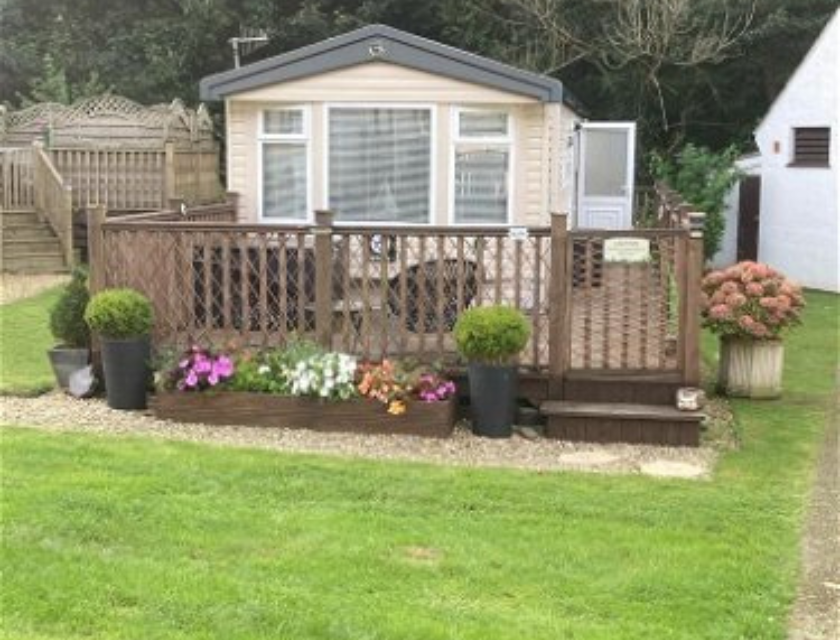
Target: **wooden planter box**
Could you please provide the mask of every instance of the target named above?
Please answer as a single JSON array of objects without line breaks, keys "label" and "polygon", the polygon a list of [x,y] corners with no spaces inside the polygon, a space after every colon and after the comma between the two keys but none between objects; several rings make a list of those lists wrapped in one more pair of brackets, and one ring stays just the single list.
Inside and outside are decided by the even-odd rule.
[{"label": "wooden planter box", "polygon": [[777,398],[781,395],[782,387],[783,356],[784,352],[783,344],[780,340],[766,341],[726,338],[721,340],[720,359],[718,382],[718,387],[729,396],[759,399]]},{"label": "wooden planter box", "polygon": [[235,425],[307,429],[326,432],[344,432],[409,435],[442,438],[451,436],[456,415],[456,403],[454,398],[444,402],[428,403],[410,400],[405,413],[397,416],[389,414],[383,404],[367,399],[356,399],[345,401],[322,401],[316,399],[241,392],[164,392],[154,395],[149,404],[156,417],[176,421],[220,425]]}]

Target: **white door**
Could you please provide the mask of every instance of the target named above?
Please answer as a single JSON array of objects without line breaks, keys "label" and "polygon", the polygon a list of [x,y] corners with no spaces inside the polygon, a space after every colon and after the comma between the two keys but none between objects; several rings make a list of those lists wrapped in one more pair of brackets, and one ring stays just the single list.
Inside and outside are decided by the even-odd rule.
[{"label": "white door", "polygon": [[635,143],[636,123],[619,122],[589,123],[581,124],[577,136],[578,169],[577,182],[577,207],[576,226],[582,228],[623,230],[632,228],[635,164]]}]

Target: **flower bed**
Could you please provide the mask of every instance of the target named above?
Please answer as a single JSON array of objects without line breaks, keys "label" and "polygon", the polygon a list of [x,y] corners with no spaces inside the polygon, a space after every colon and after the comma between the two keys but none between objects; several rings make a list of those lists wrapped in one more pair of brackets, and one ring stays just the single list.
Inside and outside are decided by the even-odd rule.
[{"label": "flower bed", "polygon": [[215,425],[240,425],[282,428],[302,428],[326,432],[358,432],[374,434],[399,434],[443,438],[452,434],[456,416],[455,398],[437,402],[407,401],[406,411],[397,415],[386,413],[380,403],[364,398],[341,401],[329,401],[305,397],[280,396],[260,393],[215,391],[205,393],[187,394],[175,392],[160,392],[151,401],[151,407],[156,417],[181,422],[191,422]]},{"label": "flower bed", "polygon": [[236,358],[197,347],[170,359],[159,371],[159,392],[150,405],[158,418],[216,425],[238,425],[310,429],[320,431],[340,431],[446,437],[452,433],[456,415],[455,385],[429,366],[412,366],[387,360],[380,363],[359,363],[350,355],[324,351],[312,342],[292,342],[285,349],[242,354]]}]

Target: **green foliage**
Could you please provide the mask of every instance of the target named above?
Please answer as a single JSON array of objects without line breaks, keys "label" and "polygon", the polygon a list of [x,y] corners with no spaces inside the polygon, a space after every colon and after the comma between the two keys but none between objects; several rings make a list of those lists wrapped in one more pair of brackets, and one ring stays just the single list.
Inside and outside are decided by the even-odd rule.
[{"label": "green foliage", "polygon": [[89,303],[85,312],[85,319],[91,330],[106,338],[117,339],[124,339],[144,336],[150,333],[153,323],[153,311],[149,300],[137,291],[130,289],[110,289],[96,294]]},{"label": "green foliage", "polygon": [[468,310],[460,316],[454,328],[454,332],[457,348],[468,360],[490,364],[503,364],[512,361],[526,345],[530,334],[530,328],[527,320],[523,314],[515,308],[500,305],[478,307]]},{"label": "green foliage", "polygon": [[54,337],[64,346],[75,348],[85,348],[90,346],[90,330],[85,320],[85,310],[90,299],[88,288],[88,274],[86,269],[82,267],[76,267],[72,273],[70,282],[63,289],[61,295],[50,311],[50,329]]},{"label": "green foliage", "polygon": [[52,54],[48,53],[43,56],[43,64],[41,75],[32,80],[28,95],[18,95],[22,108],[44,102],[55,102],[67,105],[84,98],[99,95],[107,92],[109,88],[100,81],[97,70],[92,70],[85,80],[78,83],[72,83],[68,80],[66,71],[64,66],[56,62]]},{"label": "green foliage", "polygon": [[655,179],[663,182],[676,191],[697,210],[706,213],[704,232],[704,252],[706,259],[710,259],[718,252],[725,229],[724,207],[727,194],[740,178],[742,174],[734,165],[739,154],[737,149],[731,146],[720,152],[714,152],[704,147],[686,144],[680,152],[673,156],[665,156],[655,152],[650,155],[650,171]]}]

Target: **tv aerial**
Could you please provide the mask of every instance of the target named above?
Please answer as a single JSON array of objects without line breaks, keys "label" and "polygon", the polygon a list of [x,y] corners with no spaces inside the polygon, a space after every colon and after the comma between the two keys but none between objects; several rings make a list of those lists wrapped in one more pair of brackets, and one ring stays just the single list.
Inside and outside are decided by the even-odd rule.
[{"label": "tv aerial", "polygon": [[233,37],[228,40],[232,47],[234,62],[234,68],[239,68],[241,64],[241,56],[246,55],[258,49],[266,44],[269,40],[265,30],[259,29],[248,29],[242,28],[240,36]]}]

